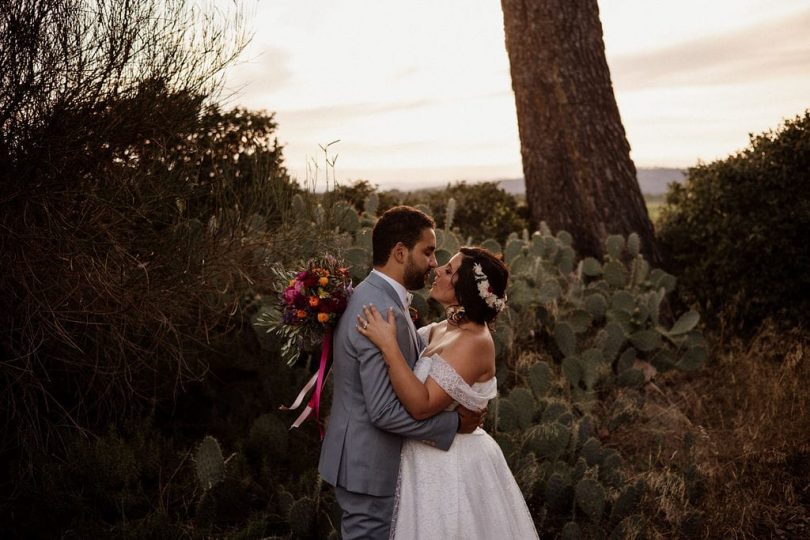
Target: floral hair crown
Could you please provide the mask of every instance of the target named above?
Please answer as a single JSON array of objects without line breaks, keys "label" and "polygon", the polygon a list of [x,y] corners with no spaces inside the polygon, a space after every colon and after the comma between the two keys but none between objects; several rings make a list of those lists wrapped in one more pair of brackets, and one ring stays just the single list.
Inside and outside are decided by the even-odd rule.
[{"label": "floral hair crown", "polygon": [[479,295],[486,303],[491,308],[498,312],[504,309],[506,302],[506,295],[502,298],[500,298],[496,295],[491,286],[486,275],[483,271],[482,267],[480,263],[475,263],[473,266],[474,278],[477,284]]}]

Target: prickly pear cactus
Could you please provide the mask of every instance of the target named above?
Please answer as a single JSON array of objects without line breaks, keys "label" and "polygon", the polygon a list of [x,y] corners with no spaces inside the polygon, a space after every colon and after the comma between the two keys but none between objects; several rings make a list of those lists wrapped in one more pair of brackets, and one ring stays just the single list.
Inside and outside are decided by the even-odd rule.
[{"label": "prickly pear cactus", "polygon": [[452,226],[455,215],[456,207],[456,200],[451,197],[447,202],[445,218],[444,229],[448,231],[452,230]]},{"label": "prickly pear cactus", "polygon": [[604,488],[598,481],[588,478],[584,478],[577,483],[575,490],[575,496],[577,505],[592,522],[597,523],[601,520],[604,511],[606,498],[606,492]]},{"label": "prickly pear cactus", "polygon": [[[579,258],[574,250],[574,239],[565,230],[554,234],[544,222],[536,233],[512,233],[503,244],[488,239],[483,246],[501,255],[510,268],[509,309],[500,316],[495,337],[498,354],[508,359],[498,373],[501,396],[493,408],[496,420],[489,425],[529,500],[542,509],[544,523],[554,523],[546,532],[567,538],[592,537],[638,529],[637,508],[643,494],[643,483],[630,484],[620,453],[610,447],[610,433],[639,416],[645,398],[640,389],[660,372],[673,369],[687,371],[699,369],[708,361],[708,345],[699,328],[700,316],[697,312],[671,313],[667,298],[675,289],[677,278],[645,261],[639,234],[606,237],[603,256]],[[525,361],[525,348],[540,352],[537,359]]]},{"label": "prickly pear cactus", "polygon": [[364,213],[365,217],[375,217],[377,214],[379,203],[379,197],[376,192],[369,194],[364,203]]},{"label": "prickly pear cactus", "polygon": [[198,446],[194,454],[194,459],[196,475],[201,487],[205,490],[211,489],[215,485],[222,481],[225,476],[225,463],[219,443],[213,436],[206,436]]},{"label": "prickly pear cactus", "polygon": [[586,411],[595,405],[597,392],[602,388],[614,386],[641,386],[659,371],[670,369],[697,370],[707,361],[708,347],[697,327],[699,316],[694,310],[682,314],[670,328],[662,324],[661,307],[666,296],[674,289],[675,278],[660,269],[652,269],[642,256],[639,236],[633,233],[627,237],[612,235],[606,239],[603,260],[587,257],[577,262],[570,235],[562,230],[554,236],[544,222],[530,240],[513,234],[504,250],[505,261],[512,265],[512,278],[508,293],[511,306],[520,313],[538,309],[542,326],[580,409]]}]

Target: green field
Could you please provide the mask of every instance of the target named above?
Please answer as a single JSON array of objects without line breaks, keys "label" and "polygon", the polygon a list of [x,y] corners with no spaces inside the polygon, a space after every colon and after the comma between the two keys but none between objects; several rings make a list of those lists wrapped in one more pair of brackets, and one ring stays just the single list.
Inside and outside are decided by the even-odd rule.
[{"label": "green field", "polygon": [[644,194],[644,198],[646,203],[647,210],[651,221],[656,222],[661,212],[662,207],[665,205],[664,195],[652,195]]}]

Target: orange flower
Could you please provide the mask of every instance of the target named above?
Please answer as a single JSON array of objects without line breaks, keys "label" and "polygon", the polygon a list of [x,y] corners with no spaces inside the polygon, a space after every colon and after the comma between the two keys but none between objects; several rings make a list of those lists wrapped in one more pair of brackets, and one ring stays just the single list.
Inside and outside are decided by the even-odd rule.
[{"label": "orange flower", "polygon": [[327,313],[318,313],[317,318],[319,322],[324,323],[328,322],[329,318],[329,314]]},{"label": "orange flower", "polygon": [[310,296],[308,300],[309,302],[310,307],[317,307],[320,301],[318,297],[316,296]]},{"label": "orange flower", "polygon": [[299,319],[301,319],[306,318],[307,314],[308,313],[304,310],[297,310],[296,315]]},{"label": "orange flower", "polygon": [[321,287],[326,286],[328,283],[329,282],[328,277],[321,277],[318,282]]}]

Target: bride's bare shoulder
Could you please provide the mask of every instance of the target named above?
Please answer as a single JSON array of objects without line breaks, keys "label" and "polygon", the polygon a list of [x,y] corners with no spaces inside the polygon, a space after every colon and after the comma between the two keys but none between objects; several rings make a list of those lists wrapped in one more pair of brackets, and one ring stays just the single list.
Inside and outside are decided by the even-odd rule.
[{"label": "bride's bare shoulder", "polygon": [[468,328],[442,350],[443,358],[456,369],[468,383],[494,376],[495,364],[495,349],[494,342],[488,330],[484,327],[483,329],[475,328]]}]

